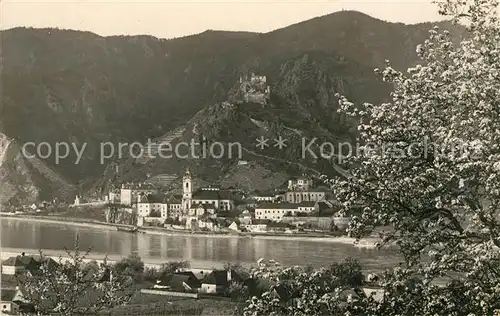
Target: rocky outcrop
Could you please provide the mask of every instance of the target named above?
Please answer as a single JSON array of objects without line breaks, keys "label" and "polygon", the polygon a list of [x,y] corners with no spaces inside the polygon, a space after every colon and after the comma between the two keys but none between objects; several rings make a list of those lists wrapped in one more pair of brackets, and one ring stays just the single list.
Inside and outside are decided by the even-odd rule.
[{"label": "rocky outcrop", "polygon": [[25,157],[19,144],[15,141],[0,133],[0,206],[10,204],[16,205],[21,204],[30,204],[42,200],[51,200],[55,195],[64,199],[69,199],[75,194],[75,187],[51,169],[42,161],[36,158],[32,159]]},{"label": "rocky outcrop", "polygon": [[40,195],[40,191],[35,184],[31,176],[31,174],[18,145],[13,141],[0,133],[0,205],[3,205],[9,202],[22,201],[26,203],[31,203],[37,201]]}]

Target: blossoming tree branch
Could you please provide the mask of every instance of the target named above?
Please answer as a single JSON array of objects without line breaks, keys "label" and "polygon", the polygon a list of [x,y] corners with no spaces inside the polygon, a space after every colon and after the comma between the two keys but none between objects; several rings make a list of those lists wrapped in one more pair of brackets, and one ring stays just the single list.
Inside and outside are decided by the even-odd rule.
[{"label": "blossoming tree branch", "polygon": [[[286,312],[298,315],[311,315],[320,310],[337,315],[494,315],[500,307],[500,87],[500,29],[498,0],[443,0],[437,2],[441,14],[450,17],[465,30],[462,39],[453,38],[447,30],[431,29],[428,40],[415,48],[421,62],[406,71],[395,70],[388,60],[385,69],[377,69],[376,73],[393,87],[388,103],[378,104],[354,104],[339,94],[339,112],[352,116],[358,121],[359,140],[360,144],[377,144],[386,149],[382,152],[374,151],[366,146],[362,155],[348,157],[344,167],[350,171],[350,177],[327,180],[342,203],[344,215],[353,216],[348,233],[359,238],[380,231],[380,247],[395,243],[403,256],[402,265],[386,273],[380,282],[385,296],[377,302],[371,297],[340,303],[338,293],[323,284],[326,271],[322,270],[312,274],[298,274],[294,289],[296,304]],[[255,297],[247,309],[247,315],[262,315],[265,308],[267,314],[284,315],[277,302],[265,296],[262,300]],[[281,270],[269,270],[265,265],[266,274],[278,284],[286,279]],[[331,289],[331,294],[318,297],[313,292],[313,288]]]}]

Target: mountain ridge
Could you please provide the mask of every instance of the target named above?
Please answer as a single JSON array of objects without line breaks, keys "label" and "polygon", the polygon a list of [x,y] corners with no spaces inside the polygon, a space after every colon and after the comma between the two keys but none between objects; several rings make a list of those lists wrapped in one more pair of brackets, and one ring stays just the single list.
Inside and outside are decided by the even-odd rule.
[{"label": "mountain ridge", "polygon": [[[45,161],[46,165],[72,184],[93,182],[101,178],[106,166],[99,163],[99,145],[104,142],[135,142],[157,137],[186,124],[203,108],[227,100],[229,92],[241,75],[253,72],[267,76],[274,97],[271,112],[256,112],[262,116],[283,115],[283,125],[298,128],[301,120],[317,125],[319,131],[343,138],[350,135],[340,135],[347,122],[331,115],[334,92],[346,93],[351,99],[375,102],[383,101],[386,96],[372,70],[389,58],[396,68],[406,68],[416,63],[415,46],[426,38],[431,24],[419,25],[402,25],[380,21],[360,13],[338,12],[267,33],[251,33],[211,31],[169,40],[146,36],[115,36],[105,37],[89,32],[19,28],[1,31],[3,45],[2,104],[0,111],[0,125],[5,135],[21,144],[27,142],[68,142],[78,145],[89,144],[81,163],[76,167],[74,154],[58,165]],[[461,37],[463,30],[454,27],[451,33]],[[448,22],[438,22],[444,27]]]}]

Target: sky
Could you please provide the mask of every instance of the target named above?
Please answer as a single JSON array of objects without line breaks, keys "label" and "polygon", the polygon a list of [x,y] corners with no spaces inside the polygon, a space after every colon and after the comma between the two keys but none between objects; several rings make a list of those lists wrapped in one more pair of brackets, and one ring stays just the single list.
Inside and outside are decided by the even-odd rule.
[{"label": "sky", "polygon": [[326,1],[305,0],[301,1],[277,0],[272,1],[256,0],[252,1],[234,0],[219,1],[197,0],[171,1],[165,0],[147,1],[119,1],[115,0],[101,1],[82,0],[78,1],[61,0],[57,1],[25,0],[0,0],[0,28],[5,29],[21,26],[41,28],[48,27],[89,31],[105,36],[112,35],[151,35],[161,38],[174,38],[199,33],[208,29],[240,31],[267,32],[316,17],[342,10],[357,10],[383,20],[394,22],[413,23],[441,20],[436,5],[431,3],[431,0],[341,1],[332,0]]}]

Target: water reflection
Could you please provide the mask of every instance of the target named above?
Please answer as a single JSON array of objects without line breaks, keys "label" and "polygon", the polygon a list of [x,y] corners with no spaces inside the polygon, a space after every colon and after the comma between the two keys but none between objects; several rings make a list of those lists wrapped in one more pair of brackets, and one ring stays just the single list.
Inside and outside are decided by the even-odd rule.
[{"label": "water reflection", "polygon": [[225,262],[255,263],[259,258],[274,259],[285,265],[299,265],[310,264],[314,266],[322,266],[337,262],[349,256],[359,259],[368,269],[376,269],[391,266],[397,262],[397,258],[392,252],[361,249],[348,245],[326,242],[287,240],[276,240],[249,238],[215,238],[200,236],[170,236],[139,234],[133,234],[104,229],[67,226],[59,224],[40,223],[1,218],[1,246],[11,248],[61,250],[65,248],[73,249],[75,236],[80,235],[80,243],[83,248],[92,247],[92,252],[125,256],[135,252],[146,259],[184,260],[202,262],[206,262],[210,267]]}]

